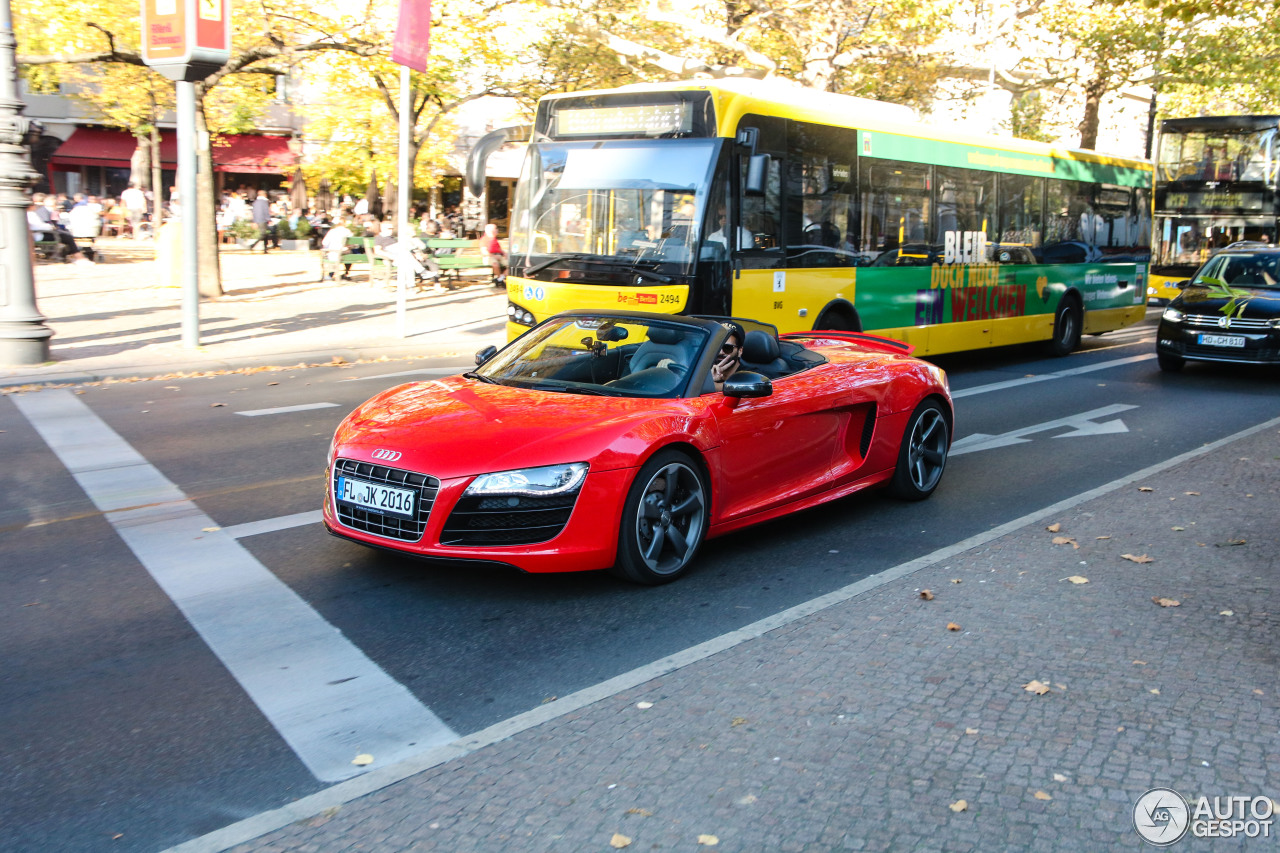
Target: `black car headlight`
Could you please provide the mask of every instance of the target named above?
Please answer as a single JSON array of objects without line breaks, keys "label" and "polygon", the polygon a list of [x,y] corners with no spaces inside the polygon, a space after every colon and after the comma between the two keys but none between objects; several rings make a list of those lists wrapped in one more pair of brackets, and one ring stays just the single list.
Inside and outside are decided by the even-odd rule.
[{"label": "black car headlight", "polygon": [[1173,307],[1166,307],[1163,312],[1162,319],[1169,322],[1177,323],[1182,321],[1185,316],[1183,312]]},{"label": "black car headlight", "polygon": [[535,497],[542,497],[577,493],[584,481],[589,466],[585,461],[565,464],[523,469],[479,475],[465,490],[464,496],[517,495]]}]

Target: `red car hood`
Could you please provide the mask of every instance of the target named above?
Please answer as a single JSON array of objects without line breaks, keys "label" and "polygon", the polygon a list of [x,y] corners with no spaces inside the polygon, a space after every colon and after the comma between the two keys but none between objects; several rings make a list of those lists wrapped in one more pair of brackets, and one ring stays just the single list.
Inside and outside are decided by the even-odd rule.
[{"label": "red car hood", "polygon": [[368,461],[376,449],[403,453],[392,465],[448,479],[482,473],[585,460],[597,471],[636,465],[648,447],[665,436],[697,433],[703,420],[699,416],[707,404],[695,400],[606,397],[530,390],[453,377],[395,387],[365,402],[343,421],[335,434],[336,455]]}]

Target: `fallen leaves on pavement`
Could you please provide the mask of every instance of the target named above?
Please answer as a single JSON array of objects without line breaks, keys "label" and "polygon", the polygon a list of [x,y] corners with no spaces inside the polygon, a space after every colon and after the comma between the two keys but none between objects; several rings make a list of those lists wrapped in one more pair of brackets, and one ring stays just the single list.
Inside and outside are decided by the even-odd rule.
[{"label": "fallen leaves on pavement", "polygon": [[1141,555],[1135,555],[1126,553],[1121,555],[1122,558],[1136,563],[1143,564],[1154,562],[1154,559],[1145,554]]},{"label": "fallen leaves on pavement", "polygon": [[1067,578],[1067,580],[1076,585],[1085,584],[1089,583],[1089,579],[1083,576],[1075,575]]},{"label": "fallen leaves on pavement", "polygon": [[968,806],[967,801],[962,798],[949,806],[952,811],[956,813],[959,813],[967,810]]},{"label": "fallen leaves on pavement", "polygon": [[1060,532],[1061,528],[1061,523],[1055,523],[1050,525],[1045,528],[1047,531],[1055,533]]},{"label": "fallen leaves on pavement", "polygon": [[1043,801],[1048,801],[1052,800],[1052,796],[1045,792],[1041,790],[1037,790],[1033,795],[1035,799]]},{"label": "fallen leaves on pavement", "polygon": [[618,833],[614,833],[609,843],[612,848],[621,849],[627,847],[632,843],[632,839],[629,837]]},{"label": "fallen leaves on pavement", "polygon": [[718,846],[719,840],[717,836],[709,834],[700,834],[697,838],[697,843],[701,845],[710,846]]},{"label": "fallen leaves on pavement", "polygon": [[1052,543],[1056,545],[1061,545],[1070,544],[1074,549],[1078,549],[1080,547],[1077,541],[1073,538],[1062,536],[1053,537]]},{"label": "fallen leaves on pavement", "polygon": [[924,589],[919,592],[919,597],[924,600],[934,600],[934,594],[928,589]]},{"label": "fallen leaves on pavement", "polygon": [[1050,692],[1050,687],[1046,684],[1042,683],[1037,680],[1033,680],[1023,686],[1024,691],[1035,693],[1037,695],[1043,695]]},{"label": "fallen leaves on pavement", "polygon": [[1175,607],[1180,606],[1180,601],[1174,599],[1156,596],[1152,598],[1152,601],[1162,607]]},{"label": "fallen leaves on pavement", "polygon": [[949,631],[956,632],[961,630],[961,626],[959,624],[952,622],[948,622],[946,628]]}]

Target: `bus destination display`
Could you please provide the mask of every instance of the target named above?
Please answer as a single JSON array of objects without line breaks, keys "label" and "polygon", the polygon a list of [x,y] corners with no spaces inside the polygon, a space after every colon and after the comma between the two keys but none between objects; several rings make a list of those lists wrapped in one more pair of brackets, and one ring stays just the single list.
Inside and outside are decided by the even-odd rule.
[{"label": "bus destination display", "polygon": [[570,137],[631,136],[661,136],[680,133],[689,133],[692,129],[692,114],[689,102],[675,103],[564,109],[555,112],[556,124],[555,136],[559,138]]}]

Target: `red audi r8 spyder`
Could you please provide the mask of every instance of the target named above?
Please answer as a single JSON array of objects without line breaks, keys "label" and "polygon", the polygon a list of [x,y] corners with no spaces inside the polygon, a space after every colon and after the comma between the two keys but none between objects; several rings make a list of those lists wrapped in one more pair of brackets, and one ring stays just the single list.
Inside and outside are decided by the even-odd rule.
[{"label": "red audi r8 spyder", "polygon": [[328,532],[354,541],[419,557],[498,562],[532,573],[607,569],[644,585],[669,582],[686,572],[703,540],[878,485],[907,500],[926,499],[940,483],[951,443],[953,413],[946,376],[940,368],[910,356],[910,347],[897,341],[859,333],[817,332],[779,336],[774,327],[748,320],[624,312],[572,311],[551,317],[503,348],[480,352],[474,373],[392,387],[358,407],[338,427],[329,452],[324,518]]}]

